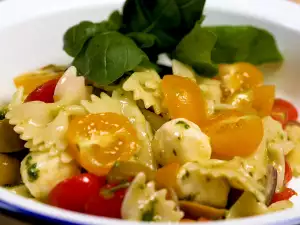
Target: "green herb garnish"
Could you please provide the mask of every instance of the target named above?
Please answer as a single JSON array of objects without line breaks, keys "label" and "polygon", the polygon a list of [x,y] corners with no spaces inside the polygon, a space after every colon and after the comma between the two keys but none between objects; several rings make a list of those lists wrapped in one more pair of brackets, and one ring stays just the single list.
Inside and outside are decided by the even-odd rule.
[{"label": "green herb garnish", "polygon": [[35,163],[31,165],[27,168],[28,180],[31,182],[33,182],[37,180],[39,176],[39,169],[37,167],[37,163]]},{"label": "green herb garnish", "polygon": [[186,129],[189,129],[190,127],[188,124],[183,121],[179,121],[175,124],[178,125],[182,126]]},{"label": "green herb garnish", "polygon": [[199,75],[212,77],[218,73],[218,63],[248,62],[256,65],[273,62],[279,62],[284,60],[277,47],[275,39],[268,31],[251,26],[220,26],[208,27],[202,25],[205,0],[126,0],[122,13],[115,11],[106,20],[95,23],[88,21],[84,21],[68,29],[64,36],[64,50],[74,58],[73,65],[78,68],[79,73],[98,85],[106,85],[111,84],[127,74],[132,72],[139,67],[151,68],[157,70],[161,68],[157,63],[158,55],[164,53],[193,67]]},{"label": "green herb garnish", "polygon": [[142,221],[149,222],[154,221],[155,213],[155,209],[156,199],[155,199],[151,201],[150,204],[149,209],[144,212],[142,216]]}]

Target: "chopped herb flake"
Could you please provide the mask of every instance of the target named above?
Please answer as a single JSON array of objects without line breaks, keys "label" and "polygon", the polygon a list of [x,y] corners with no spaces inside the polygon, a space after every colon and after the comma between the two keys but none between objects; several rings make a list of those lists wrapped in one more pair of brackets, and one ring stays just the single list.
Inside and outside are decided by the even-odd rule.
[{"label": "chopped herb flake", "polygon": [[155,213],[155,209],[156,199],[155,199],[152,201],[151,202],[148,210],[143,213],[142,217],[142,221],[149,222],[154,221]]},{"label": "chopped herb flake", "polygon": [[189,129],[190,127],[188,124],[183,121],[179,121],[175,124],[178,125],[180,125],[184,127],[185,129]]},{"label": "chopped herb flake", "polygon": [[188,172],[187,170],[183,176],[182,175],[182,180],[185,180],[189,178],[190,174],[189,170]]},{"label": "chopped herb flake", "polygon": [[28,167],[27,169],[28,179],[30,182],[33,182],[38,179],[39,175],[39,169],[37,167],[37,163],[35,163],[29,166]]},{"label": "chopped herb flake", "polygon": [[175,149],[173,149],[173,152],[174,156],[177,156],[177,153]]}]

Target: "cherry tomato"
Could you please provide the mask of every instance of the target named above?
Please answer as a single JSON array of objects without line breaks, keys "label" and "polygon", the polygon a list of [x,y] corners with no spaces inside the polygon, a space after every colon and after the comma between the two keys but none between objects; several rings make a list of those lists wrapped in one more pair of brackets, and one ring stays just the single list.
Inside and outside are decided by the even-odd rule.
[{"label": "cherry tomato", "polygon": [[218,76],[222,83],[223,90],[225,96],[229,96],[238,91],[246,90],[261,85],[263,82],[263,74],[258,68],[251,64],[243,62],[238,62],[240,63],[228,64],[221,64],[219,67],[219,72]]},{"label": "cherry tomato", "polygon": [[275,86],[273,85],[261,85],[263,86],[255,87],[253,89],[253,98],[252,107],[256,110],[257,110],[259,116],[263,116],[262,117],[270,115],[272,111],[273,103],[274,105],[275,93]]},{"label": "cherry tomato", "polygon": [[178,163],[171,163],[157,170],[155,177],[155,181],[156,181],[159,187],[164,188],[175,188],[176,190],[177,182],[177,175],[180,168],[180,164]]},{"label": "cherry tomato", "polygon": [[53,99],[55,88],[59,80],[58,78],[56,79],[55,79],[48,81],[42,85],[38,87],[32,92],[29,94],[25,100],[25,102],[37,101],[41,101],[47,103],[53,103],[54,101],[54,97]]},{"label": "cherry tomato", "polygon": [[39,71],[38,72],[28,73],[14,78],[14,83],[17,88],[21,87],[21,85],[24,89],[24,94],[28,94],[35,90],[38,87],[49,81],[54,79],[58,79],[62,76],[63,72],[45,71],[46,72]]},{"label": "cherry tomato", "polygon": [[240,112],[231,112],[225,111],[220,113],[216,116],[210,119],[209,123],[202,130],[210,137],[213,154],[214,158],[226,159],[230,159],[237,156],[245,157],[250,155],[257,150],[257,148],[261,142],[263,135],[263,126],[261,118],[257,116],[250,115],[246,115],[240,116]]},{"label": "cherry tomato", "polygon": [[284,184],[287,185],[291,180],[293,176],[292,174],[292,170],[288,162],[286,160],[285,162],[285,171]]},{"label": "cherry tomato", "polygon": [[81,174],[68,179],[61,182],[50,192],[49,197],[49,204],[58,207],[74,211],[80,212],[84,212],[84,208],[86,203],[90,197],[95,195],[99,193],[100,189],[105,183],[105,177],[98,177],[92,174]]},{"label": "cherry tomato", "polygon": [[90,114],[88,115],[75,117],[70,123],[67,134],[68,144],[69,142],[68,150],[73,157],[78,161],[81,166],[91,173],[101,176],[107,174],[116,161],[128,161],[139,148],[139,142],[136,131],[128,119],[124,116],[114,113],[102,113],[100,114]]},{"label": "cherry tomato", "polygon": [[282,192],[278,193],[275,193],[272,199],[272,203],[273,203],[284,200],[288,200],[293,196],[298,194],[292,189],[290,188],[285,188]]},{"label": "cherry tomato", "polygon": [[288,121],[293,121],[297,120],[298,116],[298,113],[296,108],[289,102],[285,100],[281,99],[275,99],[275,101],[273,107],[271,116],[276,120],[280,122],[284,127]]},{"label": "cherry tomato", "polygon": [[100,193],[99,193],[93,197],[86,203],[85,208],[85,212],[92,215],[103,216],[113,218],[121,218],[121,209],[122,203],[126,193],[127,188],[122,188],[123,185],[113,185],[107,184],[106,186],[101,189]]},{"label": "cherry tomato", "polygon": [[251,112],[251,109],[254,109],[259,116],[266,116],[271,114],[275,96],[275,86],[273,85],[261,85],[263,86],[258,86],[251,89],[243,92],[239,92],[229,97],[226,101],[228,103],[245,111]]},{"label": "cherry tomato", "polygon": [[200,89],[198,85],[190,79],[174,75],[168,75],[164,77],[162,83],[162,89],[164,96],[164,102],[167,108],[172,119],[179,118],[184,118],[189,120],[201,126],[205,120],[206,122],[207,116],[207,108],[206,103],[203,97]]}]

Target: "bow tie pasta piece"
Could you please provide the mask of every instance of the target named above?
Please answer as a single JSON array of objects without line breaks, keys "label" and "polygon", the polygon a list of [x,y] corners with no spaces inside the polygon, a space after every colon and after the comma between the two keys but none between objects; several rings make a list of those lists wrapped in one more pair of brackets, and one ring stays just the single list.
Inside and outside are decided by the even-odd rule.
[{"label": "bow tie pasta piece", "polygon": [[213,115],[214,111],[215,105],[220,105],[222,97],[221,82],[217,80],[210,79],[198,76],[193,69],[189,66],[180,62],[180,61],[176,60],[172,60],[172,66],[173,74],[175,75],[184,77],[189,78],[199,85],[200,88],[207,103],[208,113]]},{"label": "bow tie pasta piece", "polygon": [[287,200],[281,201],[274,203],[268,207],[262,203],[257,201],[255,197],[252,193],[248,192],[244,192],[242,195],[230,209],[226,217],[228,219],[246,217],[264,214],[279,211],[293,207],[293,203]]},{"label": "bow tie pasta piece", "polygon": [[249,157],[243,159],[243,168],[248,171],[255,180],[259,181],[264,182],[264,178],[267,174],[267,165],[269,164],[273,165],[276,169],[277,173],[277,181],[276,190],[278,191],[282,188],[284,180],[285,168],[285,154],[291,151],[294,147],[293,143],[287,139],[287,134],[282,128],[281,124],[270,117],[266,117],[263,119],[264,135],[262,141],[260,145],[255,153]]},{"label": "bow tie pasta piece", "polygon": [[144,221],[149,222],[153,221],[158,222],[178,222],[183,216],[183,212],[176,209],[176,204],[172,201],[166,199],[167,190],[163,189],[156,192],[154,182],[150,182],[146,183],[146,177],[144,173],[139,173],[133,181],[126,194],[122,204],[121,213],[123,219],[139,221]]},{"label": "bow tie pasta piece", "polygon": [[294,149],[287,155],[287,160],[291,167],[294,175],[296,176],[300,176],[300,127],[298,123],[291,123],[286,126],[286,131],[288,135],[289,140],[296,144],[295,145]]},{"label": "bow tie pasta piece", "polygon": [[196,82],[196,76],[197,76],[194,70],[189,66],[177,60],[173,59],[172,62],[172,70],[174,75],[185,77],[190,79]]},{"label": "bow tie pasta piece", "polygon": [[88,112],[94,114],[98,113],[111,112],[115,113],[122,114],[121,109],[121,105],[120,101],[112,98],[105,93],[103,91],[100,95],[100,98],[94,95],[91,96],[91,101],[82,101],[82,104]]},{"label": "bow tie pasta piece", "polygon": [[[196,175],[190,177],[192,178],[200,176],[204,176],[213,179],[224,179],[228,182],[231,187],[253,193],[258,200],[259,201],[264,203],[266,200],[265,191],[265,187],[257,181],[251,177],[247,171],[242,167],[243,161],[238,158],[234,158],[233,160],[229,161],[216,160],[212,159],[196,163],[197,162],[191,162],[184,164],[181,168],[181,170],[188,171],[188,174],[196,173]],[[187,197],[194,194],[195,190],[199,189],[198,185],[192,188],[184,189],[189,186],[187,181],[183,182],[182,181],[186,173],[180,173],[183,176],[177,176],[177,182],[179,185],[181,192],[181,197]],[[221,190],[217,190],[213,193],[217,193]],[[224,189],[222,193],[225,193],[226,189]],[[197,180],[190,183],[198,182]],[[223,188],[225,187],[223,184]]]},{"label": "bow tie pasta piece", "polygon": [[263,120],[266,140],[268,153],[270,164],[271,164],[276,168],[277,172],[277,181],[276,192],[280,191],[284,184],[285,168],[285,155],[289,153],[295,147],[294,143],[288,140],[287,133],[283,130],[282,126],[279,122],[275,120],[270,117],[265,117]]},{"label": "bow tie pasta piece", "polygon": [[143,72],[136,72],[131,75],[125,82],[123,85],[123,89],[129,92],[133,92],[133,98],[135,101],[142,100],[146,109],[153,107],[154,112],[157,114],[161,114],[163,111],[162,104],[162,100],[161,81],[160,76],[154,71],[147,71]]},{"label": "bow tie pasta piece", "polygon": [[67,163],[63,162],[60,155],[54,156],[47,152],[31,152],[22,161],[20,170],[23,182],[30,192],[35,198],[41,199],[45,199],[48,195],[51,190],[60,182],[64,180],[80,173],[80,169],[74,160]]},{"label": "bow tie pasta piece", "polygon": [[228,213],[226,217],[228,219],[233,218],[246,217],[258,215],[267,213],[267,206],[260,202],[258,202],[253,194],[249,192],[244,192],[240,198],[237,201],[231,208]]},{"label": "bow tie pasta piece", "polygon": [[196,162],[210,159],[212,150],[211,149],[209,137],[204,134],[197,125],[188,120],[179,118],[170,121],[162,125],[157,131],[152,142],[152,147],[155,159],[157,163],[163,166],[173,162],[179,162],[183,164],[187,162],[196,161]]},{"label": "bow tie pasta piece", "polygon": [[77,76],[77,70],[74,66],[70,66],[66,71],[62,77],[61,77],[56,86],[54,94],[54,99],[57,101],[61,101],[61,103],[59,104],[68,105],[79,104],[81,100],[85,100],[89,99],[91,91],[89,87],[85,86],[85,81],[84,77],[80,76]]},{"label": "bow tie pasta piece", "polygon": [[195,201],[201,204],[219,208],[225,208],[230,188],[228,181],[223,177],[213,178],[208,175],[204,175],[197,171],[197,167],[193,167],[193,163],[189,165],[184,165],[179,171],[177,177],[177,183],[180,191],[179,198],[189,201]]},{"label": "bow tie pasta piece", "polygon": [[107,94],[103,93],[100,94],[100,98],[93,96],[91,101],[82,101],[82,104],[89,113],[95,113],[112,112],[116,113],[121,114],[127,117],[137,130],[137,134],[142,146],[141,150],[135,155],[135,159],[143,163],[144,163],[152,169],[156,168],[156,165],[154,163],[151,146],[151,141],[153,137],[152,131],[150,126],[143,115],[133,99],[130,93],[127,93],[120,89],[118,89],[112,92],[112,97],[109,97]]},{"label": "bow tie pasta piece", "polygon": [[82,114],[86,112],[82,107],[78,106],[68,106],[61,110],[62,107],[57,104],[47,104],[39,101],[30,102],[21,104],[15,106],[6,114],[6,118],[9,119],[9,124],[15,125],[14,130],[19,134],[21,139],[28,142],[24,145],[32,151],[50,151],[51,154],[56,154],[59,152],[64,151],[67,147],[67,141],[65,136],[68,128],[69,122],[69,117],[72,115]]}]

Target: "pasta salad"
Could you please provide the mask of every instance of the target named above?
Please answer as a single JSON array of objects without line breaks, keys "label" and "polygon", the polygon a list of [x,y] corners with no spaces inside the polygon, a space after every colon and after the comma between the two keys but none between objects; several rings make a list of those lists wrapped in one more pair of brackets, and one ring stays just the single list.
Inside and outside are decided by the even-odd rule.
[{"label": "pasta salad", "polygon": [[[14,82],[17,89],[10,102],[2,107],[0,115],[0,185],[14,193],[61,208],[87,214],[129,220],[152,222],[191,222],[230,219],[271,213],[293,207],[290,199],[298,193],[287,186],[292,178],[300,175],[300,129],[297,110],[290,102],[276,97],[276,85],[264,84],[264,76],[259,66],[266,63],[281,63],[283,58],[271,33],[265,30],[251,26],[204,26],[204,0],[188,1],[170,0],[166,1],[126,0],[122,10],[112,12],[107,20],[99,22],[83,21],[67,30],[64,36],[64,51],[73,58],[72,64],[63,66],[52,65],[15,77]],[[158,60],[162,53],[166,57],[165,61]]]}]

